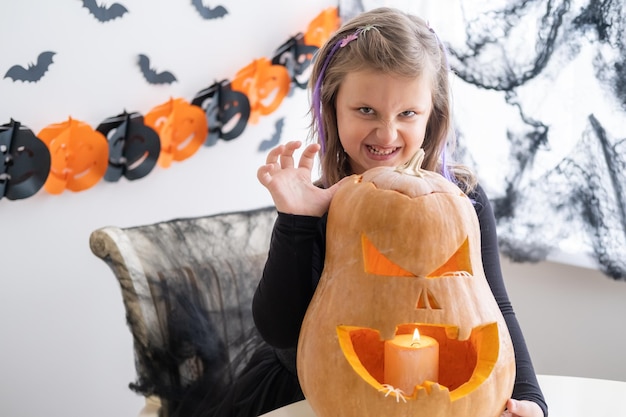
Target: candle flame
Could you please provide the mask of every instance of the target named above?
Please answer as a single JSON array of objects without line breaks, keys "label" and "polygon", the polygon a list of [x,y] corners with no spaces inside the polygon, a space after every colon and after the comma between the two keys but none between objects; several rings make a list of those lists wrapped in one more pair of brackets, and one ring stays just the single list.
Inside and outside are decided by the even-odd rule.
[{"label": "candle flame", "polygon": [[415,344],[419,345],[421,340],[420,335],[418,328],[415,328],[413,334],[411,346],[415,345]]}]

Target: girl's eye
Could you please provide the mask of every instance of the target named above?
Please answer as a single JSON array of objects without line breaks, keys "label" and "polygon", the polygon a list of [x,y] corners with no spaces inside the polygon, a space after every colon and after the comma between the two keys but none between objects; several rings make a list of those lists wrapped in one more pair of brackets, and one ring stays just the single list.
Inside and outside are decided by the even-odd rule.
[{"label": "girl's eye", "polygon": [[410,117],[415,115],[417,113],[414,111],[408,110],[401,113],[401,115],[405,117]]},{"label": "girl's eye", "polygon": [[368,107],[362,107],[358,110],[363,114],[369,115],[374,113],[373,109]]}]

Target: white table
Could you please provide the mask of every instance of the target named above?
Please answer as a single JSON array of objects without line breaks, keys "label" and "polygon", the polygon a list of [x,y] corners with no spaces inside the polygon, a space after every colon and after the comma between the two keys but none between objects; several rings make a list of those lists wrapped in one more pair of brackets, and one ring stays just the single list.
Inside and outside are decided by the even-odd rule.
[{"label": "white table", "polygon": [[[549,417],[626,417],[626,382],[587,378],[562,376],[539,375],[538,379],[549,407]],[[262,417],[316,417],[306,401],[302,401],[262,415]]]}]

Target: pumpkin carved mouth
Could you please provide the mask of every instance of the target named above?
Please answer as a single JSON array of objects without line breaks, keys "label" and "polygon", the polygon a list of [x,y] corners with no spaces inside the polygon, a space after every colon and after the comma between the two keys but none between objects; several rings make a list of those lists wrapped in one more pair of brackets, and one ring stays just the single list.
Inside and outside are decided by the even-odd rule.
[{"label": "pumpkin carved mouth", "polygon": [[475,327],[467,340],[458,340],[459,327],[450,325],[416,324],[402,324],[397,327],[396,334],[411,334],[417,327],[420,334],[429,336],[437,340],[440,348],[439,381],[427,381],[416,386],[413,393],[400,393],[384,387],[384,343],[378,330],[353,326],[341,325],[336,328],[341,349],[354,371],[376,390],[403,400],[414,400],[421,396],[430,394],[434,389],[448,391],[451,402],[463,397],[476,389],[489,377],[497,361],[499,352],[499,342],[498,327],[495,322]]}]

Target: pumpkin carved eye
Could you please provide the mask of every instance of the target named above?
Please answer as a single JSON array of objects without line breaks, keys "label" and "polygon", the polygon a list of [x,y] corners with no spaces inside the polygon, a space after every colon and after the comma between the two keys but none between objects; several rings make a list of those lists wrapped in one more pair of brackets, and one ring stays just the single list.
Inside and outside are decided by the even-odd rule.
[{"label": "pumpkin carved eye", "polygon": [[[371,274],[383,276],[410,277],[416,277],[416,275],[406,270],[390,260],[376,248],[369,238],[363,233],[361,239],[363,253],[365,272]],[[434,271],[428,274],[425,278],[434,278],[459,275],[468,276],[473,275],[469,252],[469,243],[467,237],[454,254],[442,265]]]},{"label": "pumpkin carved eye", "polygon": [[462,275],[469,276],[473,275],[472,265],[470,259],[469,242],[467,237],[454,254],[438,269],[428,274],[428,278]]},{"label": "pumpkin carved eye", "polygon": [[367,273],[385,276],[392,276],[415,277],[413,273],[407,271],[391,261],[377,249],[364,233],[362,236],[362,245],[364,261],[365,271]]}]

